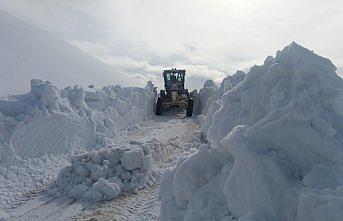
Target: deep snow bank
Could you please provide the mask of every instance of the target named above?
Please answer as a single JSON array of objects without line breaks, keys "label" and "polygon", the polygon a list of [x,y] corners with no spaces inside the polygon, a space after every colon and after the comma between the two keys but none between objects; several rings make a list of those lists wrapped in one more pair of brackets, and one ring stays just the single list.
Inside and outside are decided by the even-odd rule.
[{"label": "deep snow bank", "polygon": [[[220,101],[218,98],[219,98],[226,92],[230,90],[239,83],[244,80],[244,79],[246,75],[243,71],[237,71],[236,73],[223,79],[223,80],[219,88],[218,87],[212,80],[207,80],[204,84],[203,89],[202,87],[196,97],[194,107],[194,114],[201,114],[204,116],[203,117],[208,114],[209,111],[211,116],[212,115],[214,110],[218,106],[214,103]],[[215,107],[212,106],[214,105]]]},{"label": "deep snow bank", "polygon": [[[200,116],[203,120],[202,121],[202,130],[205,136],[207,135],[207,131],[210,126],[211,126],[212,122],[212,117],[215,112],[221,107],[222,99],[221,99],[224,94],[225,93],[233,89],[234,87],[245,79],[246,75],[247,74],[242,71],[237,71],[236,73],[223,79],[223,80],[219,88],[219,89],[216,90],[210,89],[214,92],[210,93],[204,93],[202,94],[203,98],[202,99],[200,95],[200,98],[204,104],[204,107],[201,112],[202,115]],[[203,90],[208,91],[208,89],[204,86]]]},{"label": "deep snow bank", "polygon": [[153,104],[155,95],[153,85],[150,85],[146,88],[123,88],[119,86],[111,86],[105,87],[101,90],[85,89],[77,86],[72,88],[68,87],[62,90],[58,90],[53,84],[39,80],[31,80],[31,91],[27,94],[9,97],[8,99],[0,100],[0,132],[1,146],[0,153],[2,153],[1,163],[10,162],[14,159],[7,159],[10,152],[18,157],[25,159],[31,157],[39,157],[45,154],[68,154],[83,149],[87,149],[106,145],[117,135],[119,131],[145,118],[149,117],[152,112]]},{"label": "deep snow bank", "polygon": [[327,59],[319,56],[295,43],[293,43],[277,53],[275,58],[269,56],[262,66],[252,67],[245,79],[222,95],[214,104],[216,110],[208,112],[206,126],[203,130],[211,146],[205,145],[198,153],[179,163],[177,167],[166,174],[162,183],[161,191],[162,197],[161,220],[245,220],[264,221],[286,221],[341,220],[343,200],[342,194],[343,184],[343,80],[335,72],[337,68]]},{"label": "deep snow bank", "polygon": [[25,95],[13,96],[0,100],[0,208],[9,209],[20,205],[22,196],[34,196],[32,192],[44,190],[49,183],[54,180],[60,169],[68,165],[69,156],[83,152],[102,148],[115,141],[116,137],[120,135],[123,129],[137,127],[143,119],[148,118],[153,111],[153,107],[155,94],[153,84],[149,83],[146,88],[123,88],[119,86],[108,86],[100,90],[86,89],[76,86],[59,90],[53,84],[39,80],[31,80],[31,91]]},{"label": "deep snow bank", "polygon": [[197,114],[206,113],[212,101],[216,99],[218,94],[218,86],[211,80],[207,80],[204,84],[203,88],[200,89],[195,100],[194,109],[194,114]]}]

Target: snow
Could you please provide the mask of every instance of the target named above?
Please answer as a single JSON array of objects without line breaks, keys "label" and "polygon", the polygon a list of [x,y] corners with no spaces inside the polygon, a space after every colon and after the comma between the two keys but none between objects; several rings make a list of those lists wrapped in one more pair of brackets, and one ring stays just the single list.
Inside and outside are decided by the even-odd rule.
[{"label": "snow", "polygon": [[231,76],[226,76],[228,77],[224,78],[218,90],[213,93],[210,94],[208,98],[204,98],[206,106],[201,112],[202,115],[199,117],[203,120],[202,129],[205,135],[206,135],[207,131],[211,125],[212,123],[212,117],[217,110],[221,107],[221,99],[220,99],[223,95],[225,93],[233,88],[238,84],[244,80],[247,74],[241,71],[237,71],[236,73]]},{"label": "snow", "polygon": [[[105,171],[102,169],[98,170],[100,166],[105,169],[105,164],[110,169],[113,161],[116,165],[114,169],[123,174],[123,177],[109,174],[107,178],[100,176],[85,188],[85,185],[67,184],[69,192],[62,192],[58,193],[57,189],[53,186],[47,191],[52,195],[43,194],[33,199],[14,209],[8,210],[8,214],[11,216],[9,220],[88,220],[92,219],[103,220],[159,220],[160,201],[159,188],[163,171],[168,167],[174,165],[176,160],[180,157],[186,156],[197,151],[201,141],[201,136],[198,125],[194,122],[195,118],[186,118],[185,113],[177,111],[160,117],[153,117],[144,121],[138,126],[121,131],[120,135],[115,140],[115,144],[88,152],[75,155],[69,158],[71,162],[82,161],[81,159],[88,159],[94,164],[92,168],[96,167],[96,171]],[[137,169],[126,173],[120,162],[122,151],[136,150],[141,149],[144,155],[143,162],[142,171],[138,173]],[[101,184],[112,183],[104,188],[117,190],[115,183],[121,188],[120,194],[112,200],[108,200],[104,193],[93,188],[89,193],[90,200],[82,201],[79,193],[83,193],[101,179],[104,179]],[[139,178],[142,174],[146,179],[146,187],[139,185],[131,191],[123,190],[125,186],[137,185],[130,181],[138,180],[134,178],[129,179],[127,183],[123,182],[122,178],[128,178],[131,174]],[[74,168],[82,168],[75,171],[75,177],[82,178],[81,176],[90,176],[90,170],[82,167],[79,165]],[[71,198],[65,196],[69,193],[75,193],[75,197]],[[63,165],[72,166],[76,163],[68,162]],[[60,179],[66,181],[70,181],[74,179]],[[116,151],[109,151],[116,148],[120,154]],[[107,171],[114,171],[112,168]],[[94,202],[99,200],[104,202]]]},{"label": "snow", "polygon": [[210,117],[216,109],[213,105],[216,106],[215,102],[218,102],[218,98],[220,97],[226,92],[230,90],[234,87],[239,83],[243,81],[246,75],[245,73],[241,71],[237,71],[236,73],[223,79],[223,80],[219,87],[211,80],[207,80],[204,84],[203,88],[201,88],[195,100],[195,105],[194,109],[196,114],[200,114],[201,113],[205,117],[206,113],[210,112]]},{"label": "snow", "polygon": [[0,85],[0,97],[6,96],[12,94],[24,93],[28,88],[27,82],[32,78],[39,78],[48,79],[58,85],[58,87],[65,87],[66,85],[79,84],[86,86],[92,84],[98,86],[112,84],[122,84],[127,85],[129,82],[129,77],[110,66],[88,55],[69,43],[58,39],[53,35],[13,16],[0,9],[0,68],[0,74],[1,78]]},{"label": "snow", "polygon": [[0,210],[0,221],[6,221],[9,217],[10,216],[6,213]]},{"label": "snow", "polygon": [[[110,182],[103,178],[100,178],[91,188],[93,187],[95,191],[101,193],[107,199],[112,199],[116,197],[120,194],[121,190],[120,186],[115,182]],[[87,193],[88,192],[84,193],[87,194]]]},{"label": "snow", "polygon": [[243,81],[246,76],[246,73],[242,71],[237,71],[235,74],[227,76],[228,77],[224,78],[221,84],[218,92],[221,97],[224,93],[225,93],[233,88],[238,84]]},{"label": "snow", "polygon": [[211,80],[207,80],[204,84],[204,86],[199,92],[197,97],[197,101],[194,108],[195,109],[195,113],[199,114],[200,113],[205,113],[209,107],[211,103],[211,101],[217,97],[218,90],[218,86]]},{"label": "snow", "polygon": [[[84,148],[88,148],[106,143],[113,135],[141,120],[150,116],[152,111],[151,103],[154,99],[154,93],[151,89],[133,88],[122,88],[119,86],[111,86],[105,87],[101,90],[91,91],[86,91],[76,85],[74,88],[68,87],[59,91],[52,83],[34,79],[31,82],[31,89],[29,93],[22,95],[14,96],[9,99],[0,100],[0,112],[3,120],[1,122],[7,134],[3,139],[9,146],[12,145],[17,155],[22,158],[33,157],[38,157],[46,154],[69,153]],[[28,150],[27,146],[31,146]]]},{"label": "snow", "polygon": [[[279,221],[341,220],[343,201],[343,125],[343,79],[336,74],[336,68],[330,61],[293,42],[275,55],[267,57],[263,65],[252,67],[247,74],[240,71],[224,79],[219,87],[208,80],[198,94],[201,116],[192,118],[182,118],[180,113],[170,116],[152,117],[156,90],[150,81],[145,88],[125,88],[118,86],[107,86],[102,89],[84,88],[77,86],[60,89],[50,82],[35,79],[31,81],[31,88],[28,93],[0,99],[0,217],[12,220],[24,219],[49,220],[69,218],[76,210],[81,212],[80,216],[87,220],[91,217],[119,219],[117,215],[133,218],[158,218],[157,208],[159,203],[158,186],[160,179],[160,172],[165,170],[159,192],[161,196],[160,220]],[[190,125],[192,121],[202,123],[202,135],[196,134]],[[47,194],[20,206],[23,202],[40,195],[47,190]],[[82,207],[88,202],[99,210]],[[98,201],[110,201],[105,204]],[[153,215],[149,214],[153,208]]]},{"label": "snow", "polygon": [[142,168],[143,164],[143,157],[144,157],[142,149],[134,148],[136,149],[131,149],[124,152],[121,158],[121,162],[123,167],[127,170],[132,170]]},{"label": "snow", "polygon": [[135,190],[138,187],[147,187],[150,181],[154,179],[151,175],[153,165],[151,163],[147,164],[142,163],[146,159],[148,162],[153,157],[149,154],[144,155],[142,148],[133,146],[125,148],[117,147],[108,147],[98,151],[95,151],[71,157],[71,166],[68,166],[62,169],[59,174],[55,183],[50,186],[48,192],[51,195],[60,195],[62,194],[78,200],[91,201],[96,201],[111,200],[115,198],[123,191],[127,192]]},{"label": "snow", "polygon": [[[23,195],[32,195],[32,191],[42,192],[55,177],[59,170],[67,165],[70,156],[105,147],[114,142],[120,137],[123,130],[139,126],[143,120],[151,117],[155,95],[154,87],[150,82],[146,88],[107,86],[100,90],[96,89],[84,89],[79,86],[58,89],[54,84],[34,78],[31,82],[31,89],[27,94],[11,96],[0,100],[0,194],[1,198],[0,207],[8,209],[19,206],[22,202],[19,196]],[[116,164],[121,159],[113,157],[108,159],[111,163]],[[78,168],[78,172],[84,175],[88,172],[82,168]],[[100,177],[99,173],[93,174]],[[141,163],[143,168],[143,158]],[[11,191],[7,192],[10,187]]]},{"label": "snow", "polygon": [[[247,74],[240,73],[234,78],[224,80],[219,90],[217,99],[211,101],[211,106],[204,117],[203,132],[209,143],[201,147],[198,152],[180,161],[175,168],[165,174],[161,187],[161,220],[238,220],[285,221],[340,220],[341,216],[343,180],[341,175],[343,171],[342,159],[343,155],[343,80],[335,73],[336,68],[330,61],[293,42],[282,50],[277,52],[275,57],[268,57],[262,66],[253,66]],[[233,86],[227,83],[235,78]]]}]

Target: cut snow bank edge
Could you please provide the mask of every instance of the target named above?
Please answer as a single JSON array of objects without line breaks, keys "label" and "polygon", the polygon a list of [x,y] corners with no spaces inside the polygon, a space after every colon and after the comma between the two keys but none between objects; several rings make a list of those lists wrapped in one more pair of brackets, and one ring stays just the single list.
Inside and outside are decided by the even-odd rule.
[{"label": "cut snow bank edge", "polygon": [[203,131],[210,144],[205,146],[196,154],[181,162],[164,176],[161,188],[162,203],[161,212],[161,220],[223,220],[285,221],[342,220],[343,191],[343,80],[335,73],[336,69],[328,59],[319,56],[295,43],[293,43],[277,53],[275,58],[269,56],[262,66],[254,66],[242,81],[211,101],[211,105],[206,114]]},{"label": "cut snow bank edge", "polygon": [[154,87],[151,83],[145,88],[123,88],[119,86],[106,86],[102,90],[86,89],[76,86],[59,90],[52,84],[48,81],[44,82],[40,80],[32,80],[30,93],[24,95],[12,96],[7,99],[0,100],[0,148],[1,164],[10,163],[17,157],[24,159],[38,157],[47,154],[70,154],[85,149],[104,146],[109,143],[121,130],[129,127],[152,115],[155,94]]}]

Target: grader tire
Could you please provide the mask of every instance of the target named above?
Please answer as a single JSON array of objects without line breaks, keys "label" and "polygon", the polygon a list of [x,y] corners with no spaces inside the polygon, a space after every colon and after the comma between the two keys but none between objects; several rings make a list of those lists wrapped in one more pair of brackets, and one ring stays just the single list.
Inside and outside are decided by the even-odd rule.
[{"label": "grader tire", "polygon": [[193,113],[193,99],[189,98],[191,99],[188,99],[188,103],[186,112],[186,116],[188,117],[192,117]]},{"label": "grader tire", "polygon": [[162,99],[159,97],[157,100],[155,114],[159,116],[162,115]]}]

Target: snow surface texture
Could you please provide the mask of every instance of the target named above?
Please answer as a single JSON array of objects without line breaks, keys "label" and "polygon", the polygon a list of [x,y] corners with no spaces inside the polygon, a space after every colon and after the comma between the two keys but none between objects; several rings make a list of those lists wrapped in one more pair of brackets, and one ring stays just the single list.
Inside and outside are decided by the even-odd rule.
[{"label": "snow surface texture", "polygon": [[[204,86],[199,92],[196,97],[194,107],[194,113],[197,114],[203,114],[202,118],[206,119],[205,118],[205,116],[208,112],[212,112],[208,115],[213,115],[213,110],[218,110],[216,109],[217,105],[214,103],[220,101],[218,98],[219,98],[226,92],[230,90],[239,83],[244,80],[244,79],[246,75],[245,73],[241,71],[237,71],[234,75],[225,77],[220,85],[220,89],[212,80],[207,80],[204,85]],[[212,106],[214,105],[215,107]]]},{"label": "snow surface texture", "polygon": [[128,148],[118,147],[109,147],[102,150],[92,152],[80,155],[73,156],[71,159],[71,165],[62,169],[55,183],[51,185],[48,193],[54,195],[57,193],[63,194],[75,199],[89,201],[97,201],[110,200],[115,198],[122,192],[134,191],[136,188],[140,189],[150,185],[154,182],[153,159],[147,145],[142,148],[133,146]]},{"label": "snow surface texture", "polygon": [[[212,93],[200,93],[200,101],[201,99],[204,107],[201,111],[200,119],[201,118],[203,123],[202,126],[202,130],[205,135],[206,135],[208,128],[211,126],[212,122],[212,116],[221,106],[222,101],[221,96],[222,98],[223,94],[230,90],[245,79],[246,75],[245,73],[241,71],[237,71],[236,73],[223,79],[219,89],[217,89],[217,90],[213,88],[211,89]],[[204,87],[200,92],[208,90],[204,85]],[[209,97],[203,96],[207,94]]]},{"label": "snow surface texture", "polygon": [[10,216],[6,213],[0,210],[0,221],[6,221],[9,217]]},{"label": "snow surface texture", "polygon": [[60,168],[66,165],[68,157],[78,153],[103,147],[113,142],[123,129],[133,127],[152,114],[155,95],[154,87],[150,82],[146,88],[123,88],[119,86],[106,86],[102,90],[84,89],[78,86],[58,90],[52,83],[34,79],[31,83],[31,89],[29,93],[22,95],[11,96],[5,99],[0,100],[0,189],[11,190],[11,191],[0,191],[1,201],[0,208],[13,204],[8,200],[13,194],[17,194],[21,191],[27,192],[47,184],[54,178],[50,175],[57,173]]},{"label": "snow surface texture", "polygon": [[218,93],[218,86],[211,80],[207,80],[205,83],[203,88],[201,89],[200,90],[196,97],[194,107],[194,114],[198,114],[207,112],[208,109],[213,100],[217,97]]},{"label": "snow surface texture", "polygon": [[[144,89],[140,88],[122,88],[119,86],[111,86],[105,87],[101,90],[87,91],[80,87],[76,86],[72,88],[68,87],[60,91],[55,86],[49,82],[44,82],[40,80],[31,80],[31,91],[27,94],[9,97],[8,99],[0,100],[0,123],[2,131],[0,135],[3,146],[0,151],[7,153],[9,149],[20,158],[39,157],[45,154],[70,153],[82,149],[104,146],[121,130],[130,126],[151,115],[154,98],[153,86]],[[4,158],[0,163],[10,163],[14,160],[5,154],[1,154]]]},{"label": "snow surface texture", "polygon": [[204,131],[210,145],[203,145],[197,153],[182,161],[172,170],[165,174],[161,189],[162,200],[161,220],[214,220],[265,221],[307,221],[342,220],[343,192],[343,80],[335,73],[336,67],[327,59],[319,56],[295,43],[293,43],[276,53],[276,58],[268,57],[262,66],[253,66],[243,81],[227,91],[212,105],[215,110],[207,113]]}]

